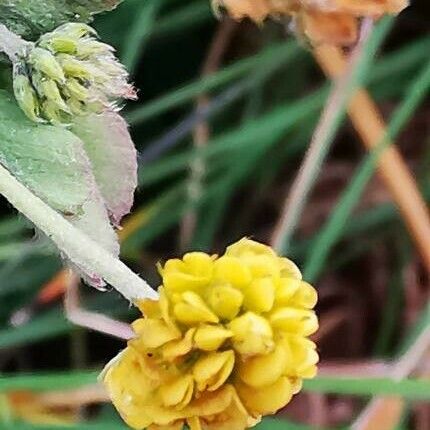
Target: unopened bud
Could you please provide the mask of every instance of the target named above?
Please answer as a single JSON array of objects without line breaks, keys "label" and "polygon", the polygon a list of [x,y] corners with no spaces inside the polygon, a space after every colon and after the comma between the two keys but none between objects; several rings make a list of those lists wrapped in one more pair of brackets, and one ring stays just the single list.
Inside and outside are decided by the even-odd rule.
[{"label": "unopened bud", "polygon": [[46,121],[56,124],[62,124],[66,125],[72,122],[72,116],[86,115],[92,113],[101,113],[107,109],[116,109],[121,99],[134,99],[136,95],[134,88],[127,82],[128,74],[113,54],[114,49],[110,46],[97,40],[95,30],[84,24],[75,23],[62,25],[54,31],[43,35],[35,44],[31,44],[25,52],[16,62],[15,67],[21,73],[15,73],[14,82],[15,95],[21,107],[28,117],[34,121],[40,122]]},{"label": "unopened bud", "polygon": [[77,50],[77,41],[72,38],[65,36],[59,36],[50,40],[46,40],[39,44],[42,48],[47,49],[52,52],[58,53],[75,54]]},{"label": "unopened bud", "polygon": [[34,69],[35,71],[39,71],[44,74],[48,78],[53,79],[59,82],[65,82],[65,76],[63,70],[53,54],[42,48],[36,47],[31,49],[28,57],[28,65]]},{"label": "unopened bud", "polygon": [[73,97],[82,102],[88,99],[89,97],[89,92],[87,88],[85,88],[85,86],[80,83],[78,79],[70,78],[71,79],[67,79],[65,86],[65,91],[64,91],[67,96],[71,98]]},{"label": "unopened bud", "polygon": [[15,95],[19,105],[28,118],[36,122],[40,122],[44,121],[39,117],[39,105],[37,95],[28,77],[27,76],[16,71],[14,71],[13,87]]},{"label": "unopened bud", "polygon": [[57,83],[53,80],[45,78],[41,78],[38,80],[34,80],[35,86],[39,95],[42,95],[47,100],[52,103],[65,112],[70,112],[59,90]]}]

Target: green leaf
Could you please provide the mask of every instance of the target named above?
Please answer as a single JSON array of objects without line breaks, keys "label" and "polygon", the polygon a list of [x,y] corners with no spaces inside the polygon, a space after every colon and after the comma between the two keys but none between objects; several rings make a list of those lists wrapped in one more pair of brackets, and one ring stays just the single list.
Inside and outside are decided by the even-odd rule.
[{"label": "green leaf", "polygon": [[[37,190],[38,196],[51,206],[66,215],[72,215],[82,212],[82,207],[89,195],[88,187],[82,186],[82,179],[86,174],[86,167],[80,162],[82,158],[82,148],[77,138],[64,129],[45,125],[37,125],[28,120],[15,102],[12,96],[1,90],[0,95],[0,136],[1,140],[0,155],[0,162],[6,166],[19,180],[34,191]],[[56,182],[52,178],[61,178],[61,189]]]},{"label": "green leaf", "polygon": [[0,9],[0,22],[8,27],[12,31],[28,39],[34,39],[44,33],[52,30],[62,24],[68,22],[90,22],[92,19],[92,15],[115,8],[122,0],[7,0],[1,2]]},{"label": "green leaf", "polygon": [[[84,150],[82,142],[72,133],[64,128],[47,125],[38,125],[27,119],[11,96],[4,91],[0,91],[0,162],[23,184],[52,208],[61,213],[75,226],[85,233],[114,255],[118,255],[119,249],[116,235],[110,223],[103,198],[98,188],[92,171],[92,167]],[[92,273],[85,272],[88,277],[87,281],[96,286],[103,286],[101,280]]]},{"label": "green leaf", "polygon": [[134,194],[137,184],[137,154],[126,123],[120,115],[112,111],[103,115],[92,115],[81,119],[73,126],[72,131],[83,141],[86,152],[91,162],[95,178],[105,201],[112,222],[117,226],[120,222],[122,217],[130,212],[134,198]]}]

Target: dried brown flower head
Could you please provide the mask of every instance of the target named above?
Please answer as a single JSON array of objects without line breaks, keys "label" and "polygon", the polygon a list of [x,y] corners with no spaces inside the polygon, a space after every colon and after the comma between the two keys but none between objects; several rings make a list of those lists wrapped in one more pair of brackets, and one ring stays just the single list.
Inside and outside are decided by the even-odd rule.
[{"label": "dried brown flower head", "polygon": [[262,22],[267,16],[279,17],[288,16],[292,19],[296,32],[307,39],[313,44],[331,44],[341,46],[347,46],[353,44],[357,41],[359,23],[362,18],[369,17],[377,19],[386,14],[396,14],[403,10],[408,4],[408,0],[214,0],[215,7],[224,7],[231,16],[237,19],[248,17],[257,22]]}]

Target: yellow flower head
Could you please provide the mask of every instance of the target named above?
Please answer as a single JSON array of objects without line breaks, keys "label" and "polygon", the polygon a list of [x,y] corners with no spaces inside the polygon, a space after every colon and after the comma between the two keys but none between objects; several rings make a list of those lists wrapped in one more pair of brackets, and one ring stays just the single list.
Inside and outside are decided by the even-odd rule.
[{"label": "yellow flower head", "polygon": [[216,8],[223,7],[235,18],[240,19],[247,16],[260,23],[268,16],[280,17],[285,16],[291,17],[293,21],[293,26],[298,34],[304,36],[313,44],[327,43],[337,45],[351,45],[357,41],[359,21],[365,17],[378,18],[385,14],[396,14],[403,10],[408,4],[408,0],[212,0]]},{"label": "yellow flower head", "polygon": [[303,379],[315,377],[318,358],[315,344],[307,338],[317,330],[318,322],[313,308],[317,301],[317,294],[313,287],[302,280],[300,272],[293,262],[279,256],[269,247],[248,239],[243,239],[227,248],[224,255],[217,257],[198,252],[188,253],[181,259],[170,259],[160,270],[163,282],[158,301],[144,300],[136,304],[145,316],[132,324],[137,337],[128,342],[128,347],[107,366],[102,377],[114,404],[123,418],[132,428],[157,430],[180,429],[186,424],[193,430],[242,430],[257,424],[263,415],[272,414],[286,405],[299,390]]}]

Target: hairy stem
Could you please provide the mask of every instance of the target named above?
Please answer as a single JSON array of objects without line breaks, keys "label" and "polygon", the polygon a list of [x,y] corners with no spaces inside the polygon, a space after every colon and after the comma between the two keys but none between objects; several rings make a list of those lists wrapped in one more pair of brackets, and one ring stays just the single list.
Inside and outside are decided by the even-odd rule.
[{"label": "hairy stem", "polygon": [[56,245],[73,263],[82,268],[88,273],[96,273],[100,276],[126,298],[131,301],[144,298],[157,298],[157,293],[142,279],[119,260],[86,235],[71,224],[64,218],[31,192],[15,178],[4,167],[0,165],[0,191],[13,206],[22,213],[52,240]]},{"label": "hairy stem", "polygon": [[0,52],[4,52],[9,58],[13,62],[18,56],[18,55],[24,51],[29,42],[24,41],[22,38],[11,31],[4,25],[0,23]]}]

